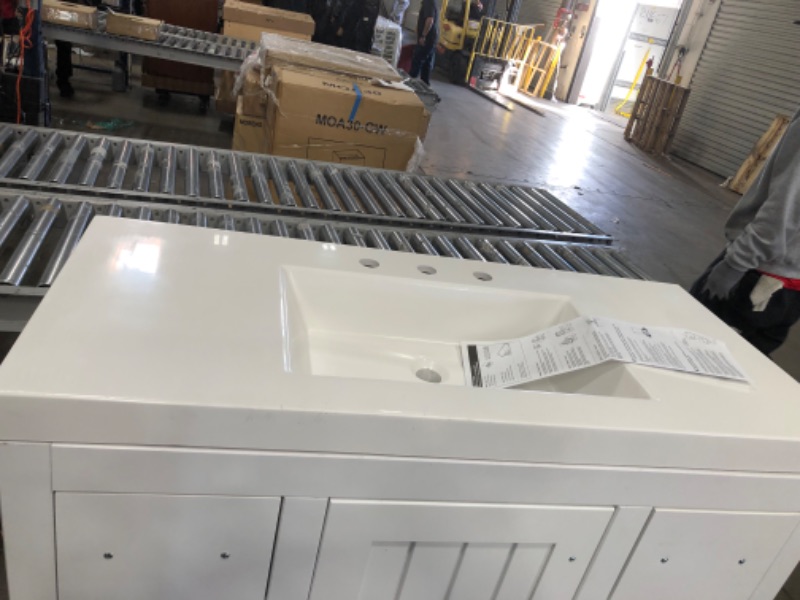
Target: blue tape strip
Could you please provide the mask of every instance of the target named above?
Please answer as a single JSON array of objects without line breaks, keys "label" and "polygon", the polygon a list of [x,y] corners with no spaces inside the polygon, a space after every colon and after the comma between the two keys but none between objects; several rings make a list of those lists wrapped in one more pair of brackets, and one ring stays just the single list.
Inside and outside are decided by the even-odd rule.
[{"label": "blue tape strip", "polygon": [[356,95],[356,97],[349,117],[349,121],[354,121],[362,99],[362,93],[359,87],[356,83],[353,83],[353,89]]}]

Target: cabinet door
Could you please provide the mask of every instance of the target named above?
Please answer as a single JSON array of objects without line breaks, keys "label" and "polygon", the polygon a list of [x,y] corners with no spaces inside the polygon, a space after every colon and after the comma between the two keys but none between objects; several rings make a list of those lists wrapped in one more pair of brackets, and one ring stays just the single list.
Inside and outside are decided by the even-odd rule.
[{"label": "cabinet door", "polygon": [[613,595],[613,600],[674,600],[678,598],[712,600],[748,600],[798,523],[798,514],[773,514],[734,512],[707,512],[657,509],[651,518],[633,553]]},{"label": "cabinet door", "polygon": [[56,498],[56,527],[59,600],[113,599],[118,600],[195,600],[202,598],[233,600],[264,600],[280,503],[278,498],[238,498],[224,497],[57,493]]},{"label": "cabinet door", "polygon": [[565,508],[561,507],[331,500],[326,521],[310,600],[443,600],[447,598],[462,600],[555,600],[572,598],[608,524],[613,511],[609,508]]}]

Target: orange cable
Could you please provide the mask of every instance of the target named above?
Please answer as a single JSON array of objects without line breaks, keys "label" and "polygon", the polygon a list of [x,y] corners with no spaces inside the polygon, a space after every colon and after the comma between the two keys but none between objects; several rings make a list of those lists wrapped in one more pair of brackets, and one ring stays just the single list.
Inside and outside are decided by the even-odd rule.
[{"label": "orange cable", "polygon": [[32,42],[30,38],[33,28],[35,17],[35,12],[31,8],[31,0],[26,0],[26,5],[27,9],[24,26],[20,29],[19,36],[19,48],[18,73],[16,85],[17,113],[16,123],[21,125],[22,115],[22,110],[21,106],[22,100],[21,85],[23,73],[25,50],[31,47]]}]

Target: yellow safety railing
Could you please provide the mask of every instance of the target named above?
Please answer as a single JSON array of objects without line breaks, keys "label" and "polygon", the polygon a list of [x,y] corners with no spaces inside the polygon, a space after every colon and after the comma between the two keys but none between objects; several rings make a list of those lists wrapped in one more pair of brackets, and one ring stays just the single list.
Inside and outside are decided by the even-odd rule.
[{"label": "yellow safety railing", "polygon": [[537,39],[526,61],[520,65],[516,84],[518,91],[536,97],[543,97],[546,92],[555,73],[560,57],[560,46],[553,44],[549,44]]},{"label": "yellow safety railing", "polygon": [[560,46],[543,42],[541,37],[537,37],[536,32],[543,25],[520,25],[484,17],[481,21],[480,33],[472,50],[466,75],[467,84],[477,57],[504,61],[516,68],[517,75],[516,84],[519,91],[538,97],[543,97],[554,75],[560,56]]},{"label": "yellow safety railing", "polygon": [[535,34],[537,25],[521,25],[495,19],[483,17],[481,21],[480,32],[471,52],[466,75],[467,84],[475,62],[476,57],[505,61],[514,61],[524,63],[528,58],[537,40]]},{"label": "yellow safety railing", "polygon": [[630,118],[632,114],[623,112],[623,108],[628,101],[635,90],[642,75],[645,69],[650,52],[648,48],[646,52],[634,79],[624,98],[615,108],[615,113],[625,118]]}]

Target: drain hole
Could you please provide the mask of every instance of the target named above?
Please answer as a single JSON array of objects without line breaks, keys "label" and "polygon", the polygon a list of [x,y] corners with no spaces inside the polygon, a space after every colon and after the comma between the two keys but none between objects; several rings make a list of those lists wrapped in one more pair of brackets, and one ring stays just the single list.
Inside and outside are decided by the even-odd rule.
[{"label": "drain hole", "polygon": [[375,268],[379,267],[379,262],[375,260],[371,259],[362,259],[359,261],[361,265],[367,268]]},{"label": "drain hole", "polygon": [[487,273],[483,272],[475,272],[474,275],[475,278],[481,281],[487,282],[493,280],[492,276]]},{"label": "drain hole", "polygon": [[437,273],[436,269],[430,266],[424,265],[418,267],[418,270],[422,273],[428,275],[433,275]]},{"label": "drain hole", "polygon": [[436,371],[432,369],[427,368],[423,368],[416,371],[416,375],[419,379],[428,383],[436,384],[441,383],[442,379],[441,375]]}]

